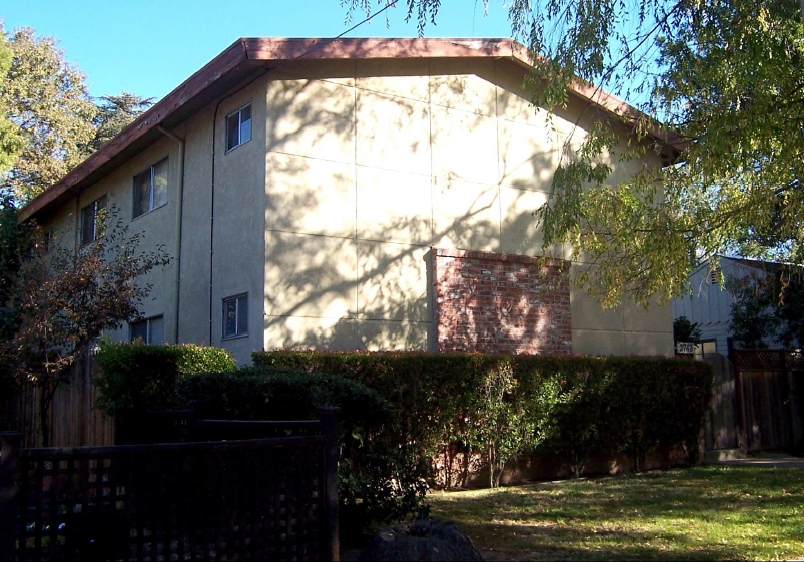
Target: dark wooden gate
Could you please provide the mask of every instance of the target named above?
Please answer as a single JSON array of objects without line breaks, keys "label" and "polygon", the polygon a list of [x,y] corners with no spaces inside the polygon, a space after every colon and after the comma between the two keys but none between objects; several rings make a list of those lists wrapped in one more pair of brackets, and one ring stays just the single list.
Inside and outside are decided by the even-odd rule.
[{"label": "dark wooden gate", "polygon": [[801,416],[799,407],[793,392],[794,386],[804,374],[802,356],[800,352],[777,350],[732,350],[732,357],[736,371],[741,431],[746,449],[752,451],[787,449],[800,445],[802,438]]},{"label": "dark wooden gate", "polygon": [[46,560],[90,561],[95,560],[157,561],[180,560],[330,560],[338,558],[337,447],[337,417],[333,417],[315,435],[222,442],[206,442],[53,449],[18,449],[20,434],[4,434],[0,471],[0,562]]},{"label": "dark wooden gate", "polygon": [[705,360],[713,366],[714,375],[712,399],[705,420],[705,447],[707,451],[735,449],[739,447],[738,422],[735,376],[732,363],[724,356],[717,354],[706,355]]}]

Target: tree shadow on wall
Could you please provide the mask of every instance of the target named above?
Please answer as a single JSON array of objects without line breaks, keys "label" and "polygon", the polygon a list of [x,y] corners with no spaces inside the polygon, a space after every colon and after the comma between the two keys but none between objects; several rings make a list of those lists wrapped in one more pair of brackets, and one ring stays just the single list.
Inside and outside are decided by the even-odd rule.
[{"label": "tree shadow on wall", "polygon": [[[544,253],[532,213],[546,200],[546,193],[533,189],[548,180],[554,169],[553,143],[534,138],[527,141],[540,150],[515,153],[513,135],[499,143],[495,181],[483,183],[449,172],[415,193],[411,185],[431,178],[400,169],[365,166],[350,161],[342,147],[354,146],[356,131],[362,128],[360,141],[371,148],[368,159],[392,163],[392,151],[405,152],[407,159],[432,159],[432,146],[453,144],[441,169],[461,170],[462,142],[472,142],[458,131],[429,131],[427,138],[400,145],[371,130],[370,124],[383,118],[363,109],[359,120],[355,89],[336,83],[327,85],[328,99],[322,105],[316,80],[300,80],[281,85],[268,101],[274,114],[285,117],[268,121],[266,174],[264,323],[266,348],[368,349],[391,348],[423,349],[434,348],[434,298],[430,251],[432,247],[471,249],[538,256]],[[394,128],[428,118],[427,103],[394,96]],[[472,130],[497,119],[480,113],[462,112],[461,128]],[[518,321],[532,331],[545,330],[543,316],[535,305]],[[499,324],[509,315],[515,303],[504,303],[483,319],[483,326]],[[464,337],[489,337],[491,328],[481,327],[479,316],[466,325]],[[321,151],[329,150],[344,161],[314,157],[319,147],[301,144],[320,137]],[[538,185],[526,182],[529,171],[540,176]],[[563,258],[563,247],[549,250],[548,255]],[[371,198],[375,207],[365,206],[364,201]]]}]

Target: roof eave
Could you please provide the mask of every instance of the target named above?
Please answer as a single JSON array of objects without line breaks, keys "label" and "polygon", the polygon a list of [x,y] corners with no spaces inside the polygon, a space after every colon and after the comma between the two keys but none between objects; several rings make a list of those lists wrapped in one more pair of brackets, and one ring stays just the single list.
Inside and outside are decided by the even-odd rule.
[{"label": "roof eave", "polygon": [[[228,74],[247,61],[264,63],[294,60],[325,60],[367,58],[450,58],[479,57],[508,58],[527,68],[532,67],[532,59],[526,47],[510,39],[481,39],[465,38],[443,39],[306,39],[240,38],[186,80],[60,180],[21,209],[19,213],[19,221],[26,221],[96,178],[113,165],[115,159],[136,147],[165,120],[174,119],[205,91],[215,84],[220,84]],[[599,106],[613,115],[634,123],[646,115],[616,96],[578,81],[571,86],[574,94]],[[649,131],[650,135],[667,147],[675,158],[682,150],[670,136],[660,133],[658,127],[656,132]]]}]

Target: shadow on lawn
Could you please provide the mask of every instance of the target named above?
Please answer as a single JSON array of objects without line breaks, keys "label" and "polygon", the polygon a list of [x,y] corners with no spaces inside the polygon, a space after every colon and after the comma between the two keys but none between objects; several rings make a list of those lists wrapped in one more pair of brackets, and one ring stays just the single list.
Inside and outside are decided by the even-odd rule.
[{"label": "shadow on lawn", "polygon": [[680,471],[659,472],[635,476],[541,484],[491,491],[465,492],[432,496],[434,517],[455,520],[469,535],[487,560],[530,559],[583,560],[626,559],[673,560],[683,559],[698,560],[764,558],[800,556],[804,550],[804,512],[801,508],[801,498],[804,493],[804,473],[778,469],[710,467]]}]

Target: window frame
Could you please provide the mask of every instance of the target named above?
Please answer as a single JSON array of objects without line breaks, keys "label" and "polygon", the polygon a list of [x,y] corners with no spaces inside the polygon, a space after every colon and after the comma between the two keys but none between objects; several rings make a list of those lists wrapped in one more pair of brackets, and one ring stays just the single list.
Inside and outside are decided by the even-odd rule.
[{"label": "window frame", "polygon": [[[169,156],[166,156],[140,172],[134,175],[132,181],[132,221],[142,216],[167,205],[167,193],[169,173]],[[149,200],[147,209],[137,214],[137,190],[138,184],[137,179],[147,173],[149,174]],[[164,202],[157,206],[154,205],[155,193],[155,186],[154,184],[156,167],[165,162],[165,174],[166,178],[165,197]]]},{"label": "window frame", "polygon": [[53,247],[55,240],[55,234],[53,229],[47,229],[42,234],[42,249],[44,253],[49,253]]},{"label": "window frame", "polygon": [[[164,345],[164,314],[159,314],[143,318],[133,323],[129,323],[129,342],[132,343],[135,341],[133,334],[135,324],[145,323],[146,329],[146,339],[142,342],[147,345]],[[162,320],[162,332],[163,336],[161,342],[157,344],[151,343],[152,329],[152,322],[157,319]]]},{"label": "window frame", "polygon": [[[248,142],[252,139],[252,114],[251,110],[252,102],[250,100],[225,116],[224,123],[224,143],[225,149],[224,153],[226,154]],[[230,135],[229,126],[230,118],[235,115],[236,113],[238,117],[237,129],[238,133],[238,143],[229,147],[229,141]],[[242,140],[242,126],[243,122],[241,113],[245,108],[249,108],[249,136],[247,140]]]},{"label": "window frame", "polygon": [[[223,341],[248,337],[248,292],[243,292],[222,298],[222,314],[221,339]],[[227,304],[231,302],[235,302],[235,332],[232,334],[227,334]],[[240,313],[241,301],[245,307],[245,332],[238,331],[240,324]]]},{"label": "window frame", "polygon": [[[105,219],[105,215],[108,208],[108,195],[106,193],[80,209],[79,218],[79,246],[84,246],[100,239],[105,235],[105,226],[102,221],[100,225],[98,218],[102,209],[103,213],[102,219]],[[92,208],[92,238],[88,240],[84,240],[85,230],[85,216],[88,216],[89,208]],[[102,208],[98,205],[101,201],[104,203]]]}]

